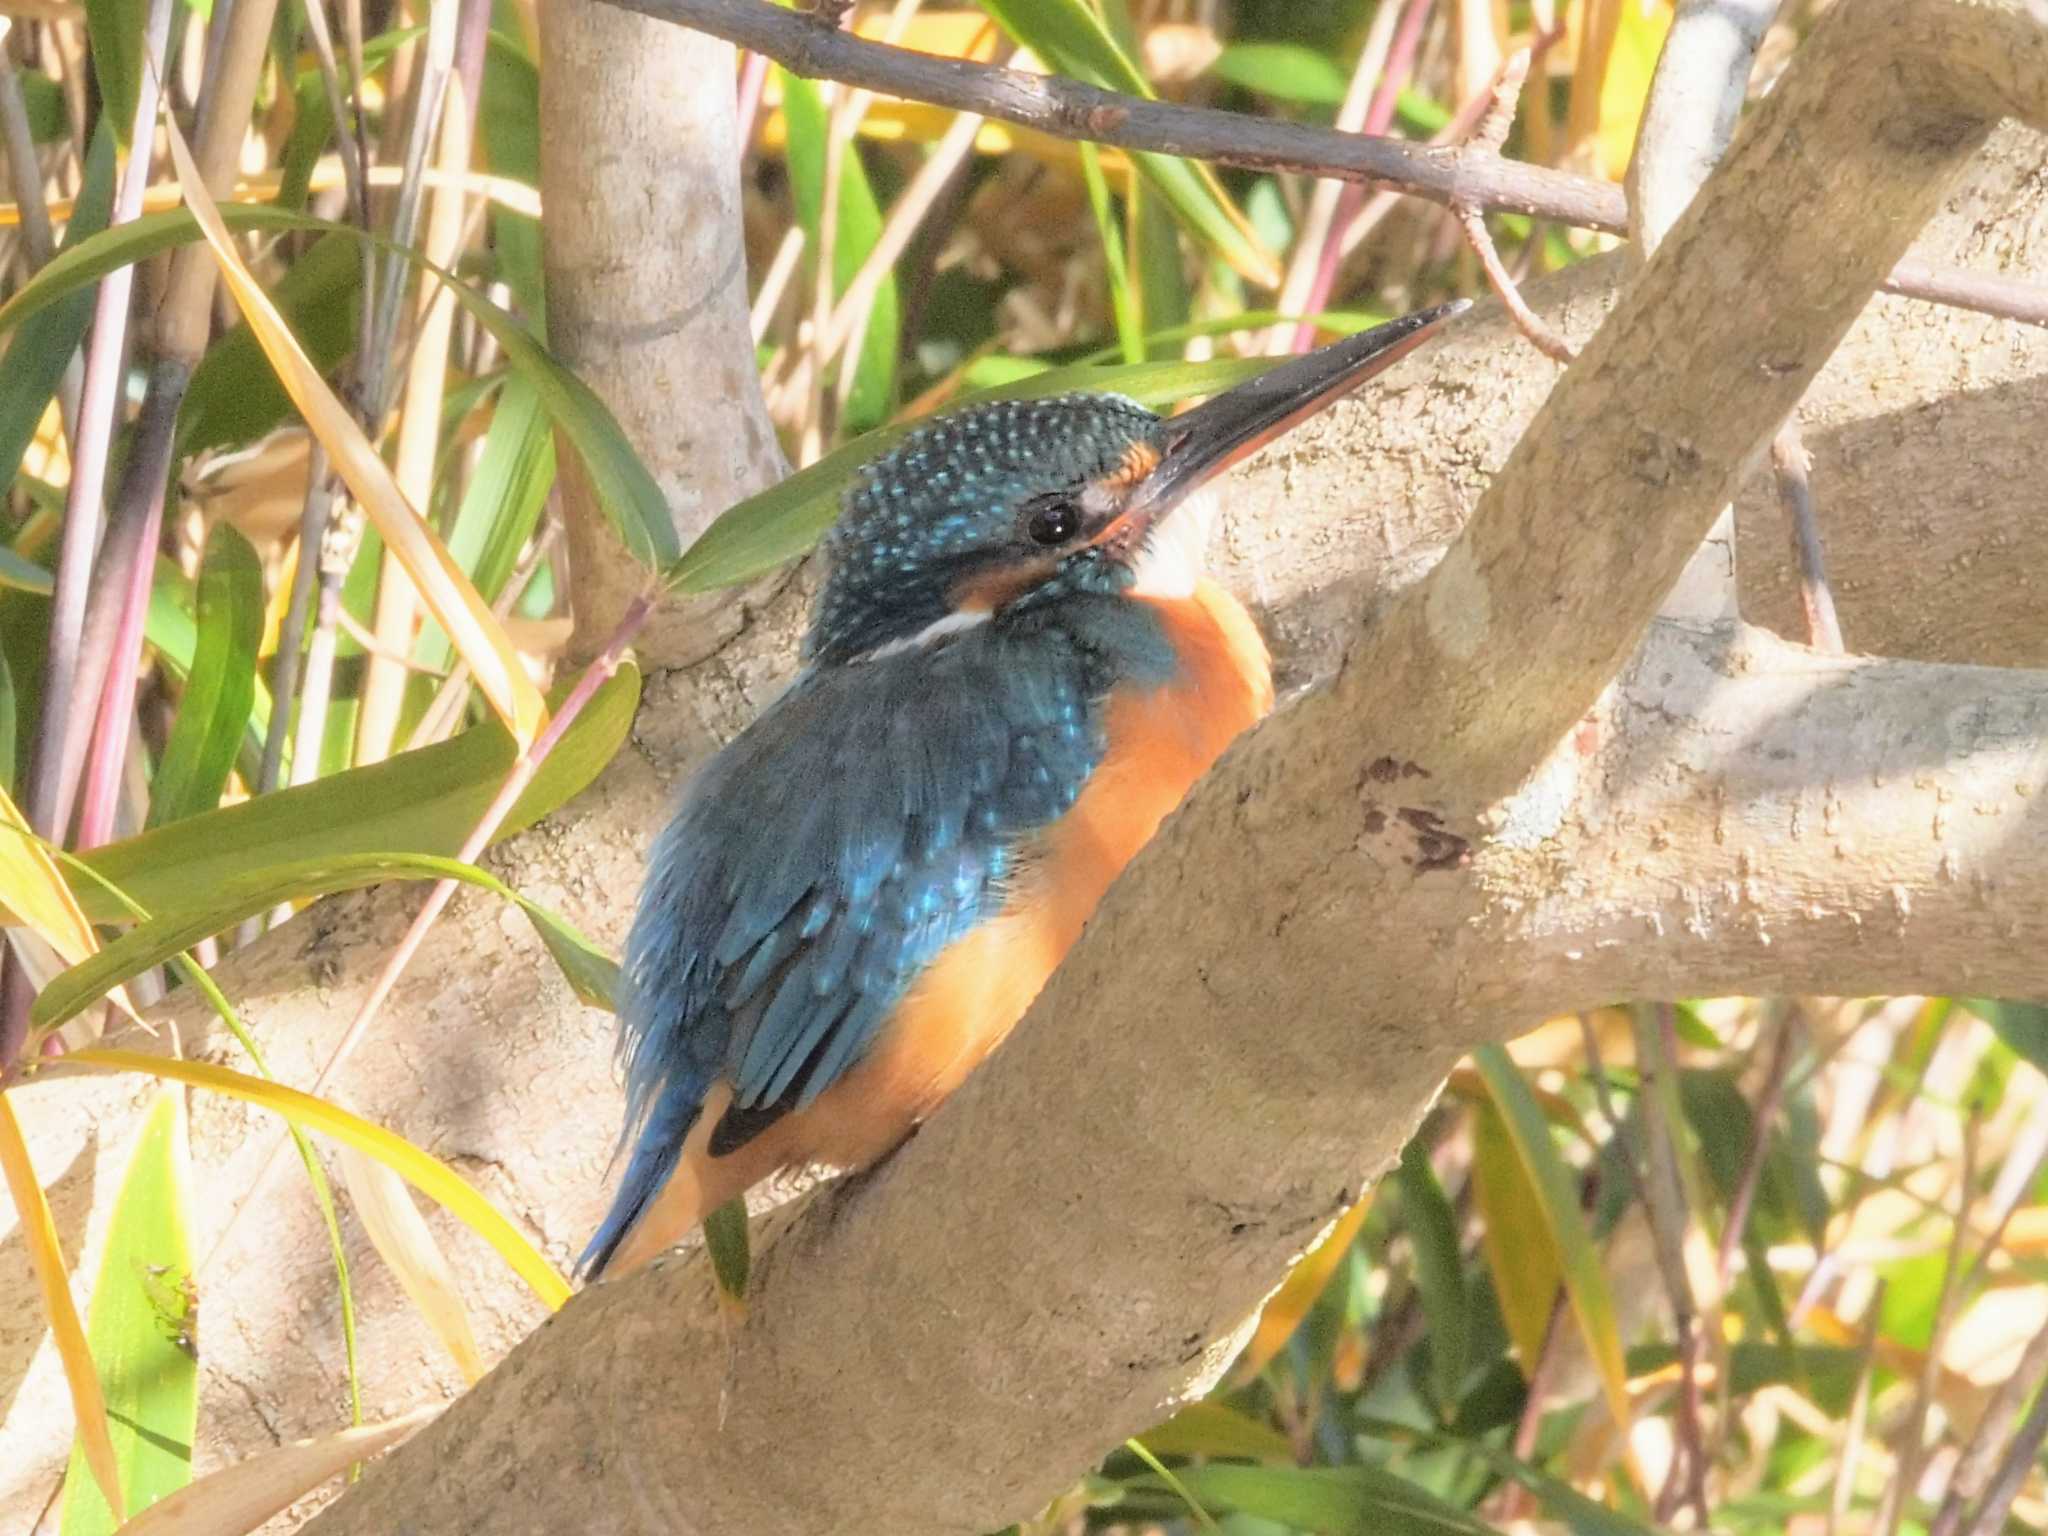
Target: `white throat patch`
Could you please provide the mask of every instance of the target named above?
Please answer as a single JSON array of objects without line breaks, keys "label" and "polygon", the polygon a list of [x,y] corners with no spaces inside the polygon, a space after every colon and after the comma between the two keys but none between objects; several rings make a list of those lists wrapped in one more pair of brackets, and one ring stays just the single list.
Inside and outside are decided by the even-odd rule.
[{"label": "white throat patch", "polygon": [[1182,599],[1191,596],[1205,569],[1206,550],[1220,508],[1214,488],[1204,488],[1191,495],[1151,529],[1135,569],[1134,594],[1162,599]]}]

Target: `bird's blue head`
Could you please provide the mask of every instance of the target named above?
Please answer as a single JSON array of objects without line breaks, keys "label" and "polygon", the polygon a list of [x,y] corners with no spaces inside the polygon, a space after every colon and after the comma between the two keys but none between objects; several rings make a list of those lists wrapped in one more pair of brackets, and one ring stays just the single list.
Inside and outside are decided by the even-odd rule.
[{"label": "bird's blue head", "polygon": [[846,499],[827,546],[832,566],[816,607],[805,652],[821,664],[854,662],[982,621],[1012,607],[1074,593],[1122,591],[1166,517],[1204,483],[1402,356],[1441,320],[1466,307],[1462,301],[1402,318],[1289,362],[1178,417],[1162,418],[1122,395],[1094,394],[985,404],[927,423],[868,466]]}]

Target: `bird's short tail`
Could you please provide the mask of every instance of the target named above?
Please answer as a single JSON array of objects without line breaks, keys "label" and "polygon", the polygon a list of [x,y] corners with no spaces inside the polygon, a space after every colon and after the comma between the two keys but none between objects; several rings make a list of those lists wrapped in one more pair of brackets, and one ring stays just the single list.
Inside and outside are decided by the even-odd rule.
[{"label": "bird's short tail", "polygon": [[699,1113],[703,1095],[694,1085],[668,1083],[639,1130],[625,1174],[611,1207],[577,1263],[580,1274],[589,1281],[601,1276],[629,1233],[675,1172],[688,1134]]}]

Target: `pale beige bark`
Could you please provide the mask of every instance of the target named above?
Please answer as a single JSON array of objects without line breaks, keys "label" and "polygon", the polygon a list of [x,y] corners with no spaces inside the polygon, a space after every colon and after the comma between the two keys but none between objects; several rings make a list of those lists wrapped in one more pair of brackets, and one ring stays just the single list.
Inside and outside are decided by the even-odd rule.
[{"label": "pale beige bark", "polygon": [[[1457,1052],[1564,1001],[1718,985],[2039,990],[2048,900],[2035,888],[2043,829],[2011,784],[2043,785],[2039,679],[1883,663],[1850,673],[1749,641],[1669,632],[1563,759],[1455,871],[1410,872],[1425,843],[1402,810],[1434,813],[1449,785],[1388,772],[1369,731],[1322,703],[1286,712],[1233,762],[1147,860],[1010,1049],[880,1175],[803,1212],[768,1256],[723,1435],[712,1429],[725,1354],[693,1267],[674,1265],[576,1304],[460,1408],[451,1428],[369,1482],[331,1529],[985,1529],[1002,1523],[1200,1382],[1230,1331],[1361,1177],[1389,1155]],[[1835,558],[1893,574],[1844,591],[1861,642],[1923,655],[2038,661],[2044,642],[2019,560],[1948,573],[1949,559],[2040,535],[2041,501],[2026,485],[2048,363],[2035,332],[1878,305],[1806,398]],[[1480,322],[1238,478],[1227,555],[1236,582],[1264,605],[1296,682],[1328,674],[1370,602],[1398,603],[1456,533],[1556,373],[1502,327]],[[617,1112],[608,1021],[576,1007],[516,917],[485,901],[458,901],[341,1086],[346,1098],[454,1159],[565,1262],[594,1219]],[[643,847],[675,778],[743,723],[787,673],[802,593],[785,591],[711,659],[653,680],[633,744],[584,802],[501,852],[505,877],[616,942]],[[338,1358],[320,1230],[300,1196],[251,1221],[207,1278],[204,1455],[222,1460],[334,1423]],[[223,971],[287,1079],[323,1058],[419,896],[387,890],[323,905]],[[138,1087],[50,1081],[20,1095],[71,1246],[95,1253]],[[2039,142],[2011,137],[1941,226],[2018,267],[2043,265]],[[373,1415],[458,1386],[372,1259],[361,1251]],[[61,1462],[63,1394],[45,1346],[9,1406],[0,1512],[34,1507]],[[481,1306],[485,1350],[498,1356],[538,1313],[464,1233],[437,1222]],[[202,1096],[195,1140],[210,1189],[247,1182],[251,1118]],[[1609,301],[1599,272],[1558,284],[1545,302],[1582,339]],[[1749,572],[1782,564],[1775,509],[1759,499],[1760,551]],[[14,1380],[38,1340],[0,1331],[0,1380]],[[188,1047],[230,1057],[196,1009],[178,1006]],[[1948,623],[1923,626],[1930,581],[1951,580]],[[0,1238],[0,1275],[22,1268],[18,1242]],[[1987,233],[1983,209],[2018,211]],[[800,1421],[805,1455],[781,1454]]]},{"label": "pale beige bark", "polygon": [[[735,53],[729,44],[580,0],[545,0],[539,7],[542,46],[541,137],[550,341],[556,352],[611,405],[667,497],[684,545],[726,507],[760,489],[784,470],[762,397],[749,329],[734,101]],[[570,452],[563,452],[578,655],[601,649],[646,579],[600,514]],[[717,647],[744,623],[742,604],[736,600],[666,607],[642,633],[640,653],[658,665],[684,665]]]}]

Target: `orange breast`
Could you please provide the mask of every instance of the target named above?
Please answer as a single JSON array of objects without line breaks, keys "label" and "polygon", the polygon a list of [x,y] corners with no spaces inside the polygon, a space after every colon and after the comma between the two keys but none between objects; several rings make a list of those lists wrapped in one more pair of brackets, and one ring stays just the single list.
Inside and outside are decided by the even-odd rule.
[{"label": "orange breast", "polygon": [[1106,722],[1110,749],[1069,813],[1045,831],[1003,912],[949,948],[931,965],[864,1058],[805,1110],[792,1113],[726,1157],[710,1158],[707,1138],[731,1097],[726,1084],[715,1087],[685,1143],[678,1170],[620,1246],[609,1272],[626,1274],[684,1236],[706,1214],[780,1168],[818,1162],[845,1168],[866,1167],[902,1141],[1008,1035],[1072,945],[1116,876],[1232,741],[1271,710],[1273,699],[1268,651],[1247,613],[1226,591],[1204,579],[1186,599],[1139,598],[1158,607],[1182,666],[1173,684],[1112,695]]},{"label": "orange breast", "polygon": [[947,949],[930,967],[865,1058],[801,1117],[804,1156],[844,1166],[862,1166],[888,1151],[965,1079],[1018,1021],[1083,929],[1111,882],[1230,743],[1269,711],[1273,701],[1269,659],[1263,641],[1240,603],[1206,579],[1185,599],[1140,598],[1159,608],[1182,667],[1170,686],[1114,693],[1107,711],[1108,752],[1070,812],[1044,832],[1005,911]]}]

